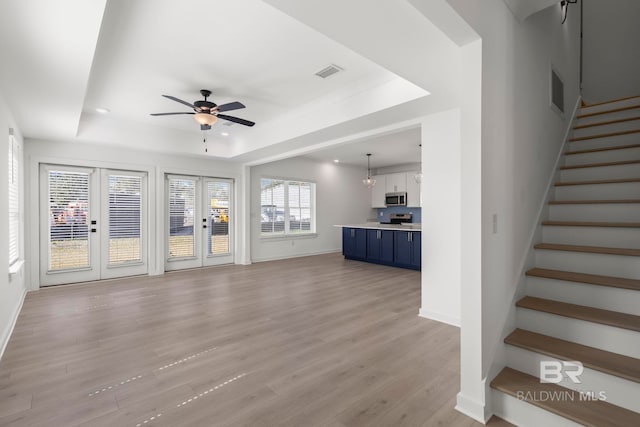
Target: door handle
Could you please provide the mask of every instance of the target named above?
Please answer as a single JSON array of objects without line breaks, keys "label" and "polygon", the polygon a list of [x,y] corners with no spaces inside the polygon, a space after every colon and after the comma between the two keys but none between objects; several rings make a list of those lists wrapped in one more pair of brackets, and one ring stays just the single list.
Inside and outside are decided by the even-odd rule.
[{"label": "door handle", "polygon": [[97,232],[97,229],[95,228],[91,228],[91,232],[93,233]]},{"label": "door handle", "polygon": [[381,239],[381,232],[379,229],[377,232],[377,239]]},{"label": "door handle", "polygon": [[410,232],[408,232],[408,242],[412,242],[412,233]]}]

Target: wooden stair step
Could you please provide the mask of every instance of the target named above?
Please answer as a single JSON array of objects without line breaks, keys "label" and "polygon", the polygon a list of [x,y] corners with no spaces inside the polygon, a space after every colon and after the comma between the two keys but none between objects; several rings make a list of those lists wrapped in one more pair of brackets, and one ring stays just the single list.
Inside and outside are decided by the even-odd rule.
[{"label": "wooden stair step", "polygon": [[640,95],[633,95],[635,96],[630,96],[619,98],[612,99],[595,103],[588,104],[583,101],[581,105],[581,108],[589,108],[608,104],[613,103],[624,101],[637,98],[640,98]]},{"label": "wooden stair step", "polygon": [[615,255],[632,256],[640,256],[640,249],[615,248],[591,246],[571,245],[548,243],[539,243],[534,246],[535,249],[552,250],[576,252],[591,253]]},{"label": "wooden stair step", "polygon": [[582,181],[566,182],[556,182],[554,186],[564,186],[583,185],[606,184],[629,183],[633,183],[640,182],[640,178],[628,178],[624,179],[620,179],[598,180]]},{"label": "wooden stair step", "polygon": [[627,130],[623,131],[611,132],[601,134],[578,137],[571,138],[570,141],[573,142],[602,138],[618,136],[640,133],[640,129],[635,129],[633,130]]},{"label": "wooden stair step", "polygon": [[577,119],[585,118],[590,117],[607,114],[625,111],[636,109],[640,109],[640,105],[632,105],[634,106],[629,106],[617,108],[596,112],[588,113],[584,113],[577,115]]},{"label": "wooden stair step", "polygon": [[587,346],[522,329],[515,329],[510,335],[505,338],[504,342],[510,345],[563,360],[574,361],[580,361],[586,367],[635,382],[640,382],[640,359],[635,358]]},{"label": "wooden stair step", "polygon": [[618,146],[610,147],[606,147],[591,149],[580,150],[568,151],[563,154],[567,155],[572,155],[592,153],[599,152],[617,150],[629,149],[636,148],[640,148],[640,144],[629,144],[627,145]]},{"label": "wooden stair step", "polygon": [[[640,425],[640,414],[601,400],[582,399],[578,392],[550,383],[541,383],[538,378],[507,367],[502,370],[490,383],[491,388],[499,391],[580,424],[591,427],[627,427]],[[563,396],[563,399],[543,399],[540,395]]]},{"label": "wooden stair step", "polygon": [[640,280],[598,275],[549,269],[538,268],[534,268],[529,270],[525,273],[527,276],[566,281],[570,282],[581,283],[618,288],[640,291]]},{"label": "wooden stair step", "polygon": [[640,199],[611,199],[609,200],[557,200],[548,202],[551,205],[562,205],[585,204],[635,204],[640,203]]},{"label": "wooden stair step", "polygon": [[631,121],[640,120],[640,116],[636,116],[636,117],[625,118],[621,119],[606,121],[589,124],[574,126],[573,130],[583,129],[593,127],[610,125],[615,124],[623,123]]},{"label": "wooden stair step", "polygon": [[546,299],[528,296],[517,301],[516,306],[518,307],[586,321],[640,332],[640,316],[630,314],[584,306]]},{"label": "wooden stair step", "polygon": [[624,228],[640,228],[640,222],[601,222],[579,221],[557,221],[547,220],[542,222],[542,225],[549,226],[564,226],[587,227],[601,227]]},{"label": "wooden stair step", "polygon": [[562,170],[567,170],[587,168],[603,167],[614,166],[618,166],[634,164],[640,164],[640,160],[627,160],[623,161],[607,162],[600,163],[584,164],[579,165],[563,166],[559,168]]}]

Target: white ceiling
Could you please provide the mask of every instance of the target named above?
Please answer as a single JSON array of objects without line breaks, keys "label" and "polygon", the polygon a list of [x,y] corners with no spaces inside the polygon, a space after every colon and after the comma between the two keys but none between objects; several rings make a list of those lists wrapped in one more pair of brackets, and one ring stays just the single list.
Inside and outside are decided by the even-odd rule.
[{"label": "white ceiling", "polygon": [[[237,124],[227,127],[220,120],[208,134],[209,155],[237,161],[255,162],[273,155],[285,156],[289,150],[318,151],[313,145],[338,138],[343,144],[348,142],[347,134],[367,133],[375,138],[369,142],[352,143],[331,152],[310,154],[314,158],[341,156],[349,164],[363,155],[358,143],[374,147],[380,162],[414,163],[415,158],[408,156],[415,141],[407,142],[406,151],[386,142],[386,137],[376,138],[373,128],[389,126],[401,119],[418,117],[426,111],[446,108],[457,97],[454,68],[457,60],[450,47],[455,45],[406,0],[390,5],[383,2],[372,8],[366,0],[352,0],[348,6],[336,0],[297,2],[285,0],[237,0],[226,2],[203,0],[7,0],[0,3],[0,54],[4,60],[0,72],[0,94],[6,99],[25,138],[119,145],[146,150],[203,155],[199,126],[188,116],[150,117],[151,112],[190,111],[187,107],[160,96],[165,93],[192,102],[200,98],[199,89],[210,89],[217,104],[240,100],[247,108],[226,113],[257,122],[252,129]],[[345,71],[323,80],[313,74],[331,63],[344,67]],[[96,107],[106,107],[112,111],[106,116],[95,112]],[[434,56],[443,62],[434,68]],[[383,21],[387,32],[379,32]]]}]

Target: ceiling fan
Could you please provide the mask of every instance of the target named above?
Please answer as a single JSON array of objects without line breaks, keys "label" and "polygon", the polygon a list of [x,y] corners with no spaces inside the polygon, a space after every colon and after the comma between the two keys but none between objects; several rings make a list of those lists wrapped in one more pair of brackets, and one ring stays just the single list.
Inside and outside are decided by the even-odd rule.
[{"label": "ceiling fan", "polygon": [[169,95],[161,95],[164,97],[180,103],[193,109],[193,112],[150,113],[153,116],[178,115],[194,115],[194,119],[199,123],[202,131],[209,130],[214,123],[219,119],[225,120],[251,127],[255,125],[255,123],[244,119],[232,116],[221,114],[223,112],[245,108],[245,105],[237,101],[221,105],[218,105],[206,99],[211,95],[211,91],[203,89],[199,91],[205,100],[198,100],[193,102],[193,104]]}]

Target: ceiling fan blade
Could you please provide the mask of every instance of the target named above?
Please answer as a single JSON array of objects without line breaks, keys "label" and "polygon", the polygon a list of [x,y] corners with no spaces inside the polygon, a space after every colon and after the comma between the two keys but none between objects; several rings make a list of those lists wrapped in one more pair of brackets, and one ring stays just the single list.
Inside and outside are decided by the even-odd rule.
[{"label": "ceiling fan blade", "polygon": [[247,120],[231,116],[223,115],[218,113],[217,117],[226,120],[240,124],[251,127],[255,125],[255,123]]},{"label": "ceiling fan blade", "polygon": [[175,115],[193,115],[196,113],[192,112],[172,112],[168,113],[150,113],[151,116],[156,116]]},{"label": "ceiling fan blade", "polygon": [[180,103],[184,105],[189,106],[190,108],[194,108],[196,107],[192,104],[177,98],[169,95],[161,95],[164,97]]},{"label": "ceiling fan blade", "polygon": [[217,111],[222,112],[234,110],[245,108],[245,105],[241,103],[236,101],[237,102],[233,102],[217,106]]}]

